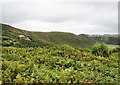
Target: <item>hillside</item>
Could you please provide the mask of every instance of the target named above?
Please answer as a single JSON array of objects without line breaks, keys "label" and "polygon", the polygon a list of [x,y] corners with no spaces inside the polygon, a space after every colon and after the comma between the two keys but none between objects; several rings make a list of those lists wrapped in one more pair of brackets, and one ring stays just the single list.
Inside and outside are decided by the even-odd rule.
[{"label": "hillside", "polygon": [[55,45],[57,46],[53,46],[46,48],[25,48],[7,47],[3,47],[2,62],[2,82],[8,84],[8,83],[13,84],[17,83],[22,85],[28,83],[34,83],[34,85],[39,85],[39,83],[74,83],[78,84],[82,83],[88,83],[92,85],[92,83],[94,83],[93,85],[97,83],[105,84],[120,85],[119,83],[119,79],[120,79],[118,74],[119,70],[118,71],[119,65],[118,66],[119,61],[118,54],[117,52],[112,53],[108,58],[108,56],[104,57],[98,56],[94,56],[91,52],[85,51],[81,51],[71,47],[72,46],[64,45]]},{"label": "hillside", "polygon": [[120,45],[119,41],[117,40],[120,40],[117,34],[115,35],[92,35],[80,34],[79,36],[90,40],[94,42],[97,42],[102,43],[103,42],[107,44],[118,45]]},{"label": "hillside", "polygon": [[[22,30],[6,25],[3,24],[3,28],[2,33],[3,40],[2,45],[3,43],[2,52],[2,68],[0,72],[2,72],[2,82],[0,79],[0,83],[7,84],[22,84],[20,85],[27,84],[37,84],[37,85],[42,83],[46,84],[47,83],[74,83],[78,84],[83,83],[81,84],[87,83],[91,84],[94,83],[94,84],[98,83],[113,84],[117,84],[119,85],[119,79],[120,79],[118,74],[120,71],[117,69],[120,68],[118,55],[120,49],[119,47],[112,49],[108,49],[107,45],[103,43],[101,44],[96,44],[91,47],[91,49],[86,48],[86,47],[90,47],[93,43],[91,39],[86,37],[76,35],[71,33],[59,32],[33,32]],[[60,44],[64,44],[65,45],[60,45]]]},{"label": "hillside", "polygon": [[21,47],[43,47],[47,45],[51,45],[49,43],[40,39],[36,37],[33,37],[31,33],[31,32],[23,30],[22,30],[12,27],[8,25],[2,24],[2,32],[3,40],[2,45],[5,46]]},{"label": "hillside", "polygon": [[71,33],[61,32],[32,32],[19,29],[8,25],[2,24],[2,30],[3,42],[3,46],[7,46],[20,47],[43,47],[47,45],[51,46],[52,45],[58,45],[67,44],[73,47],[78,48],[90,48],[94,43],[91,41],[87,39],[81,37],[77,35]]}]

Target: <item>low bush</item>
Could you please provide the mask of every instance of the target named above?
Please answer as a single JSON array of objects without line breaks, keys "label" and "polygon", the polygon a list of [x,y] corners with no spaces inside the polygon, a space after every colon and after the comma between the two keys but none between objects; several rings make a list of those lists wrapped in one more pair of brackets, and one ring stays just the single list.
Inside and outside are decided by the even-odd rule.
[{"label": "low bush", "polygon": [[95,56],[99,56],[108,57],[109,56],[109,52],[107,51],[109,51],[107,45],[103,43],[99,44],[96,44],[93,46],[91,51],[93,55],[94,54]]}]

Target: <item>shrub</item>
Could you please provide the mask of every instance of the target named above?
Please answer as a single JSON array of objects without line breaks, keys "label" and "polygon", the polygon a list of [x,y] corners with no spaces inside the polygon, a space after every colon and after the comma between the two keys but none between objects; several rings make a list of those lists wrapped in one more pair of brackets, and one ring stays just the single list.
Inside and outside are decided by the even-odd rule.
[{"label": "shrub", "polygon": [[93,46],[91,51],[93,55],[94,54],[95,56],[99,56],[108,57],[109,56],[108,49],[107,45],[103,43],[99,44],[96,44]]},{"label": "shrub", "polygon": [[89,52],[91,51],[87,48],[78,48],[79,51],[84,52]]},{"label": "shrub", "polygon": [[109,53],[112,54],[110,53],[120,52],[120,47],[116,47],[112,49],[111,49]]}]

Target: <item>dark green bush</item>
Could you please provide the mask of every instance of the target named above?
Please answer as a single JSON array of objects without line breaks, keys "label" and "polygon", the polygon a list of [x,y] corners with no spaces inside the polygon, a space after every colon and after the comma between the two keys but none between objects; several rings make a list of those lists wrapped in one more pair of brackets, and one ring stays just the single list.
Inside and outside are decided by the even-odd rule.
[{"label": "dark green bush", "polygon": [[112,54],[110,53],[120,52],[120,47],[116,47],[116,48],[111,49],[109,53]]},{"label": "dark green bush", "polygon": [[95,56],[99,56],[108,57],[109,55],[108,48],[106,44],[102,43],[100,44],[96,44],[93,46],[91,51],[93,55],[94,54]]}]

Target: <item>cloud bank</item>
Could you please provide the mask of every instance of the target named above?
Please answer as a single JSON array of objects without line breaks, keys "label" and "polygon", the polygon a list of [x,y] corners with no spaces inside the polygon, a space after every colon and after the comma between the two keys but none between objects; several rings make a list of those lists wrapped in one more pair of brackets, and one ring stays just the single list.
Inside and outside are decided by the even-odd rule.
[{"label": "cloud bank", "polygon": [[41,31],[45,32],[54,31],[60,31],[71,32],[77,34],[83,33],[92,34],[98,34],[113,33],[117,33],[118,31],[118,7],[117,2],[78,2],[78,0],[72,1],[74,0],[67,1],[59,0],[58,2],[54,0],[50,1],[46,0],[44,1],[42,0],[38,2],[16,2],[8,2],[6,1],[2,3],[2,23],[6,23],[19,28],[31,31]]}]

